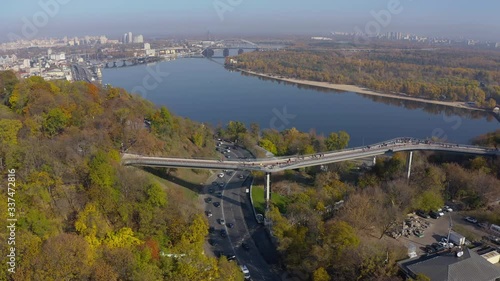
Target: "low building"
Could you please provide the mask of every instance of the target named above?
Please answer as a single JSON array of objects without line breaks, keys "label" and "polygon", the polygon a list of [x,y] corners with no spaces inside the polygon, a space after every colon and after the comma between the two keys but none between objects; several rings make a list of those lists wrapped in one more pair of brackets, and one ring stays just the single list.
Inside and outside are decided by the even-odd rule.
[{"label": "low building", "polygon": [[499,107],[495,107],[493,110],[493,112],[498,114],[499,112],[500,114],[500,108]]},{"label": "low building", "polygon": [[413,259],[402,261],[398,263],[402,271],[408,276],[415,279],[418,274],[422,274],[430,278],[430,280],[445,281],[495,281],[500,278],[500,267],[492,264],[472,250],[466,248],[461,251],[449,251],[433,255],[423,256],[417,259]]},{"label": "low building", "polygon": [[480,255],[489,262],[493,264],[496,264],[500,262],[500,253],[499,253],[496,251],[493,251]]}]

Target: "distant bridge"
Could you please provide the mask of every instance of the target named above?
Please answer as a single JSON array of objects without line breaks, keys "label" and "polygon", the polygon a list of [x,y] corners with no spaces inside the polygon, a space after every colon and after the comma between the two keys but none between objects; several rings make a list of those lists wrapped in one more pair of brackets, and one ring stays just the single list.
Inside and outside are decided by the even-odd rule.
[{"label": "distant bridge", "polygon": [[223,57],[229,56],[229,49],[238,49],[238,54],[240,54],[247,50],[256,50],[269,49],[273,49],[273,47],[265,46],[261,46],[257,44],[247,40],[243,39],[231,39],[227,39],[216,41],[206,47],[202,48],[201,54],[205,57],[214,57],[214,50],[219,49],[223,49]]}]

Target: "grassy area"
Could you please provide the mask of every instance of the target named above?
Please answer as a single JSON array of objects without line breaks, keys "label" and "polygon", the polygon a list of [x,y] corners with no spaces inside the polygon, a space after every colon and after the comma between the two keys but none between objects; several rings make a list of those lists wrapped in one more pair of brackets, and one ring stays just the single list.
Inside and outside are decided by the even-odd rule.
[{"label": "grassy area", "polygon": [[[258,213],[264,214],[266,205],[265,203],[265,199],[264,186],[260,185],[257,185],[252,187],[252,198],[254,203],[254,207]],[[271,196],[271,202],[280,209],[281,212],[284,212],[287,202],[287,197],[280,195],[276,193],[272,193]]]}]

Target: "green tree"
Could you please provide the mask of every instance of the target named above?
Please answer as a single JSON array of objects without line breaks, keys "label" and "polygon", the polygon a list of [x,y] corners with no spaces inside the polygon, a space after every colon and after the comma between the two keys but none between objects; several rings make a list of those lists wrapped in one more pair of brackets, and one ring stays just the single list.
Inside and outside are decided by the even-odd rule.
[{"label": "green tree", "polygon": [[326,270],[322,267],[316,269],[313,274],[313,281],[330,281],[331,279],[331,278],[328,274]]},{"label": "green tree", "polygon": [[62,132],[65,127],[67,126],[70,119],[70,115],[61,109],[59,108],[53,108],[48,113],[43,115],[44,119],[42,123],[42,127],[45,133],[50,137],[52,137]]},{"label": "green tree", "polygon": [[278,155],[278,152],[276,146],[271,140],[265,139],[261,139],[259,143],[260,146],[270,152],[274,154],[274,155]]},{"label": "green tree", "polygon": [[22,123],[18,120],[0,119],[0,145],[4,146],[11,145],[16,145],[17,143],[17,136],[19,131],[22,127]]},{"label": "green tree", "polygon": [[350,139],[350,136],[345,131],[341,131],[337,134],[338,133],[331,133],[325,141],[325,144],[328,150],[330,151],[343,149],[347,147]]}]

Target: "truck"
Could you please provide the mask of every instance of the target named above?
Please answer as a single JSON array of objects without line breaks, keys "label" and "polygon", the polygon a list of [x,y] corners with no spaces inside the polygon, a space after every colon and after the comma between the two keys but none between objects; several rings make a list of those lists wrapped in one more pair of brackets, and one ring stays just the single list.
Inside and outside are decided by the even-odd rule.
[{"label": "truck", "polygon": [[465,244],[465,240],[466,238],[462,235],[458,233],[454,232],[450,232],[449,237],[449,241],[458,246],[461,246]]}]

